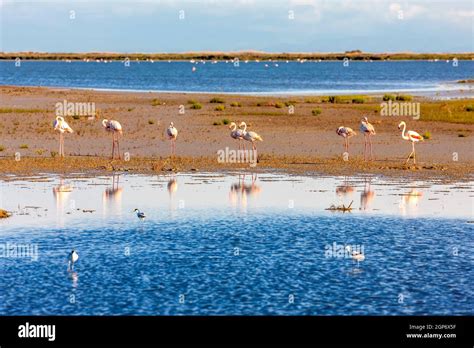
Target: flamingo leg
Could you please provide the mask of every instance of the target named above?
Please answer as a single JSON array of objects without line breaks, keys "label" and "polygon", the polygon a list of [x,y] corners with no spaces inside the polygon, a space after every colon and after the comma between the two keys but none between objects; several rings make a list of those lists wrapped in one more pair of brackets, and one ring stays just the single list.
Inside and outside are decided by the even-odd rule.
[{"label": "flamingo leg", "polygon": [[113,132],[112,134],[112,153],[111,157],[112,161],[114,159],[115,147],[115,138]]},{"label": "flamingo leg", "polygon": [[408,163],[412,155],[414,155],[414,150],[415,152],[414,147],[414,142],[412,142],[412,151],[409,155],[406,161],[406,163]]},{"label": "flamingo leg", "polygon": [[118,158],[121,159],[121,154],[120,149],[118,135],[116,141],[117,142],[117,146]]},{"label": "flamingo leg", "polygon": [[367,158],[367,149],[368,145],[367,140],[367,135],[368,134],[364,133],[364,159],[366,162]]},{"label": "flamingo leg", "polygon": [[372,144],[371,135],[369,135],[370,152],[370,159],[373,160],[373,155]]},{"label": "flamingo leg", "polygon": [[416,155],[415,148],[415,144],[413,141],[412,145],[413,151],[413,156],[414,164],[416,164]]}]

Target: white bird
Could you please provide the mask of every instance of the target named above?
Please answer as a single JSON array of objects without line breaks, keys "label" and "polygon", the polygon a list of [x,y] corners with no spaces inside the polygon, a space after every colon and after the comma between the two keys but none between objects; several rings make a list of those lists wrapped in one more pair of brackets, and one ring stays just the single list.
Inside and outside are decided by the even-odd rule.
[{"label": "white bird", "polygon": [[141,212],[139,209],[135,208],[134,211],[139,219],[144,219],[146,217],[145,213]]},{"label": "white bird", "polygon": [[367,160],[368,155],[368,151],[367,151],[370,147],[370,159],[373,160],[372,144],[371,137],[371,136],[376,134],[374,127],[372,124],[370,124],[367,117],[364,117],[361,121],[360,127],[360,131],[364,134],[364,140],[365,144],[364,149],[364,160]]},{"label": "white bird", "polygon": [[59,116],[58,115],[53,123],[54,130],[59,132],[59,155],[60,157],[64,157],[64,133],[73,133],[72,129],[64,119],[63,117]]},{"label": "white bird", "polygon": [[68,257],[68,270],[73,270],[75,262],[77,262],[79,257],[78,253],[77,253],[74,248],[69,254]]},{"label": "white bird", "polygon": [[402,137],[404,140],[408,140],[412,142],[412,151],[408,157],[406,161],[407,164],[408,162],[412,155],[413,155],[413,160],[414,164],[416,164],[416,160],[415,145],[416,142],[423,141],[423,137],[418,133],[414,131],[410,130],[408,130],[405,134],[406,128],[406,124],[403,120],[398,126],[399,130],[403,127],[402,133]]},{"label": "white bird", "polygon": [[117,147],[118,158],[121,159],[121,157],[119,145],[119,135],[123,135],[123,130],[121,125],[118,121],[114,120],[111,120],[103,119],[102,124],[106,131],[112,133],[113,146],[112,147],[112,159],[114,159],[115,155],[115,149],[116,145]]},{"label": "white bird", "polygon": [[229,126],[229,130],[230,128],[231,130],[230,136],[234,139],[239,141],[239,150],[241,150],[243,144],[242,143],[244,133],[241,129],[237,129],[237,126],[235,122],[231,122]]},{"label": "white bird", "polygon": [[178,134],[178,130],[174,127],[174,123],[172,121],[166,131],[166,134],[171,143],[171,155],[175,155],[176,145],[176,141]]},{"label": "white bird", "polygon": [[351,128],[342,126],[340,126],[336,131],[336,133],[344,138],[344,143],[343,147],[348,154],[349,150],[349,144],[348,139],[351,137],[356,135],[356,131],[355,133]]},{"label": "white bird", "polygon": [[242,133],[243,131],[243,139],[252,143],[252,148],[255,152],[257,150],[255,142],[258,141],[263,141],[263,139],[260,135],[255,132],[251,131],[249,132],[245,129],[247,129],[247,126],[245,122],[241,122],[239,126],[239,128],[243,128]]},{"label": "white bird", "polygon": [[349,245],[345,247],[345,250],[349,253],[350,253],[352,259],[357,262],[357,264],[358,266],[360,261],[361,262],[365,260],[365,256],[363,253],[352,249],[350,245]]}]

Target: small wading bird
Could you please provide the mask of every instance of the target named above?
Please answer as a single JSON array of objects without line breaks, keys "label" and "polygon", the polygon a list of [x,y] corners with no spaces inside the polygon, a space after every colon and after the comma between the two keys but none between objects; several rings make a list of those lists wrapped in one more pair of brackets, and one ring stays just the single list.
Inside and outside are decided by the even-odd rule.
[{"label": "small wading bird", "polygon": [[139,219],[144,219],[146,217],[145,213],[141,212],[139,209],[135,208],[134,211]]},{"label": "small wading bird", "polygon": [[255,152],[257,150],[255,142],[258,141],[263,141],[263,139],[260,135],[255,132],[252,131],[248,132],[246,131],[247,127],[246,123],[245,122],[241,122],[239,126],[239,128],[242,128],[243,127],[242,131],[243,133],[243,139],[252,143],[252,148]]},{"label": "small wading bird", "polygon": [[54,130],[59,132],[59,155],[60,157],[64,157],[64,132],[73,133],[72,129],[64,119],[63,117],[59,116],[58,115],[53,123]]},{"label": "small wading bird", "polygon": [[73,270],[75,262],[77,262],[79,257],[78,253],[77,253],[74,248],[69,254],[68,257],[68,271]]},{"label": "small wading bird", "polygon": [[176,145],[176,139],[178,135],[178,130],[174,127],[174,123],[172,121],[166,131],[166,134],[171,143],[171,155],[175,155]]},{"label": "small wading bird", "polygon": [[351,137],[356,135],[356,131],[355,133],[351,128],[342,126],[336,130],[336,133],[344,138],[344,145],[343,145],[345,152],[349,153],[349,143],[348,139]]},{"label": "small wading bird", "polygon": [[413,163],[416,164],[416,160],[415,145],[416,142],[423,141],[423,137],[418,133],[414,131],[408,130],[405,134],[406,128],[406,124],[403,120],[398,126],[399,130],[403,127],[402,133],[402,137],[404,140],[408,140],[412,142],[412,151],[408,157],[406,161],[407,164],[408,162],[412,155],[413,155]]},{"label": "small wading bird", "polygon": [[112,159],[116,158],[115,157],[115,150],[116,146],[117,148],[118,159],[121,159],[121,157],[119,145],[119,136],[123,134],[122,126],[121,125],[118,121],[114,120],[109,120],[105,119],[101,122],[106,131],[112,133],[113,146],[112,147]]},{"label": "small wading bird", "polygon": [[244,133],[243,132],[241,129],[237,129],[237,126],[235,122],[231,122],[230,126],[229,124],[229,129],[231,129],[231,131],[230,136],[234,139],[239,141],[239,150],[241,150],[243,145],[242,142]]},{"label": "small wading bird", "polygon": [[363,253],[355,250],[352,250],[351,246],[347,245],[345,249],[351,256],[352,259],[357,262],[357,267],[359,264],[359,262],[361,262],[365,260],[365,257]]},{"label": "small wading bird", "polygon": [[372,145],[371,136],[376,134],[374,127],[372,124],[370,124],[367,117],[364,117],[361,121],[360,127],[360,131],[364,134],[364,140],[365,144],[364,149],[364,160],[367,160],[368,156],[368,150],[370,147],[370,160],[374,160],[373,159]]}]

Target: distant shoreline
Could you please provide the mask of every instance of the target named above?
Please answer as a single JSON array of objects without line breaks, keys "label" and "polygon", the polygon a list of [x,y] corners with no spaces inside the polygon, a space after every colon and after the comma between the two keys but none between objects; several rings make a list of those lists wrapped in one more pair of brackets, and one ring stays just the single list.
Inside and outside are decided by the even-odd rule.
[{"label": "distant shoreline", "polygon": [[127,58],[131,60],[146,60],[150,59],[157,60],[231,60],[235,59],[244,60],[310,60],[342,60],[346,59],[353,60],[371,60],[375,61],[396,60],[451,60],[455,58],[459,60],[474,60],[474,52],[446,53],[411,53],[407,52],[389,53],[378,53],[362,52],[357,50],[337,53],[312,53],[308,52],[280,53],[258,52],[253,51],[233,52],[196,52],[174,53],[118,53],[98,52],[76,53],[59,52],[55,53],[35,52],[0,52],[0,60],[13,60],[17,58],[28,60],[77,60],[92,59],[123,60]]}]

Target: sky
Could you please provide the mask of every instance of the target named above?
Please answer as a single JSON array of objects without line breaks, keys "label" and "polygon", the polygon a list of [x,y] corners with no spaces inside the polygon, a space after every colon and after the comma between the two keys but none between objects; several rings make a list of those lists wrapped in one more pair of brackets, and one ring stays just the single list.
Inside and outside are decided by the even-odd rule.
[{"label": "sky", "polygon": [[408,0],[400,1],[378,0],[135,0],[0,0],[0,50],[5,52],[28,51],[51,52],[133,52],[245,51],[250,50],[273,52],[341,52],[358,49],[367,52],[474,52],[474,0]]}]

